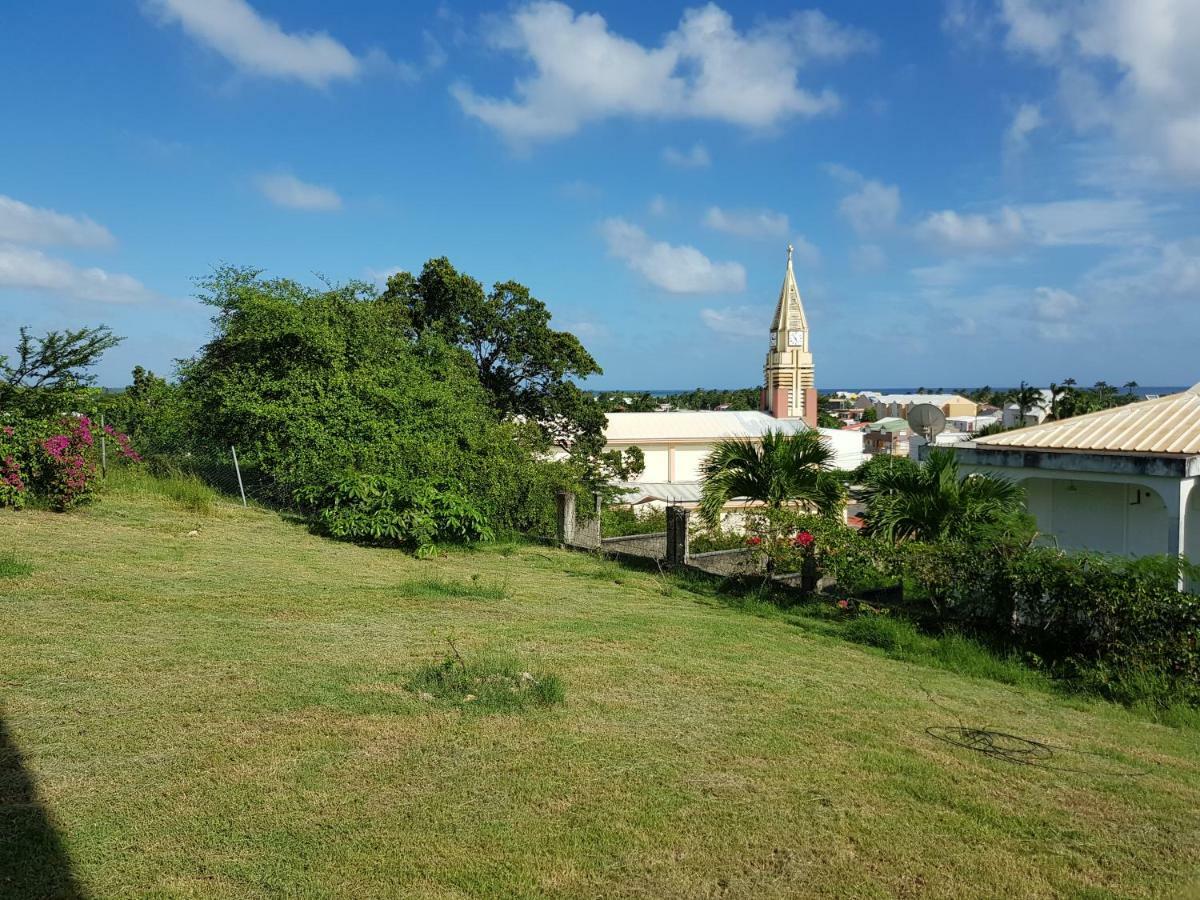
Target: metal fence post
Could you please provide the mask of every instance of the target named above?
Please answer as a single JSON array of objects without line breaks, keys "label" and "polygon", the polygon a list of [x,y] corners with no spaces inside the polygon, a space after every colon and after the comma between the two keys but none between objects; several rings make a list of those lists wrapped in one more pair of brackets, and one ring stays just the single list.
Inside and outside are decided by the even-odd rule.
[{"label": "metal fence post", "polygon": [[231,446],[231,451],[238,483],[239,489],[241,496],[243,507],[247,507],[246,497],[238,460],[235,447]]}]

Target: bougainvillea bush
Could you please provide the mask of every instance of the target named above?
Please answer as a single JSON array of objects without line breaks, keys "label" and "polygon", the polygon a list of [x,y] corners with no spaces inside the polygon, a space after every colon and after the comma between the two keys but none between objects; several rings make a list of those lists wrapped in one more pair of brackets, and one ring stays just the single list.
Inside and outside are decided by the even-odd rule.
[{"label": "bougainvillea bush", "polygon": [[[0,426],[0,506],[19,508],[32,500],[55,510],[66,510],[91,500],[97,488],[100,452],[96,425],[87,416],[68,416],[49,419],[21,419]],[[103,432],[111,441],[111,459],[136,462],[140,459],[126,435],[109,426],[103,426]]]}]

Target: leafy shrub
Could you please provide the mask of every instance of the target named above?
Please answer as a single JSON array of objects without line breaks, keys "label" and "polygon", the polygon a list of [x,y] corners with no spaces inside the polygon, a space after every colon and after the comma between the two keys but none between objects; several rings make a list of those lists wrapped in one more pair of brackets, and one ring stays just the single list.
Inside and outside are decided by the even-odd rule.
[{"label": "leafy shrub", "polygon": [[1183,561],[1163,557],[1133,560],[1089,554],[1070,554],[1047,548],[1035,548],[1013,560],[1012,575],[1015,634],[1022,646],[1051,662],[1065,660],[1084,665],[1102,664],[1114,675],[1106,680],[1114,686],[1144,678],[1147,673],[1165,681],[1196,702],[1200,702],[1200,597],[1177,590]]},{"label": "leafy shrub", "polygon": [[503,655],[485,655],[466,662],[452,645],[452,652],[439,662],[425,665],[416,670],[407,684],[407,688],[426,701],[439,701],[471,711],[502,713],[519,712],[529,708],[545,708],[564,703],[565,691],[562,681],[555,675],[526,669],[515,657]]},{"label": "leafy shrub", "polygon": [[452,483],[416,483],[382,475],[352,475],[339,480],[322,492],[301,492],[301,500],[317,508],[317,521],[332,537],[394,544],[426,551],[439,543],[457,543],[492,539],[493,532],[482,509],[459,486]]},{"label": "leafy shrub", "polygon": [[631,506],[606,506],[601,512],[601,532],[604,537],[612,537],[659,533],[667,531],[665,509],[657,509],[651,508],[641,509]]},{"label": "leafy shrub", "polygon": [[194,408],[201,440],[208,446],[236,446],[245,471],[258,471],[282,499],[300,498],[320,525],[336,536],[425,548],[442,541],[477,540],[505,530],[543,531],[552,526],[554,492],[574,477],[568,466],[545,461],[547,445],[537,426],[501,417],[482,385],[473,359],[435,332],[412,333],[408,320],[394,304],[376,298],[370,286],[354,284],[319,292],[286,280],[265,281],[252,272],[225,269],[209,284],[217,310],[217,335],[198,358],[181,367],[181,387]]},{"label": "leafy shrub", "polygon": [[689,547],[691,553],[701,553],[725,550],[741,549],[746,547],[746,535],[740,531],[722,529],[718,527],[711,527],[703,526],[689,536]]},{"label": "leafy shrub", "polygon": [[822,576],[833,577],[841,590],[852,593],[885,586],[895,581],[893,548],[884,542],[864,536],[859,531],[827,517],[787,509],[773,510],[760,510],[747,516],[747,530],[750,536],[750,545],[757,547],[766,555],[774,571],[784,573],[810,569],[813,581]]}]

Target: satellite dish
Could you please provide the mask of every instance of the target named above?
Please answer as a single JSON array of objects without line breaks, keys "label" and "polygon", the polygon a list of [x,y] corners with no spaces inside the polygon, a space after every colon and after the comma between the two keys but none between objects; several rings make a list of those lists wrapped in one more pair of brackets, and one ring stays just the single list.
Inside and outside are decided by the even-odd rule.
[{"label": "satellite dish", "polygon": [[908,412],[907,421],[914,432],[921,435],[928,443],[932,444],[937,435],[944,431],[946,424],[946,417],[940,408],[928,403],[913,405]]}]

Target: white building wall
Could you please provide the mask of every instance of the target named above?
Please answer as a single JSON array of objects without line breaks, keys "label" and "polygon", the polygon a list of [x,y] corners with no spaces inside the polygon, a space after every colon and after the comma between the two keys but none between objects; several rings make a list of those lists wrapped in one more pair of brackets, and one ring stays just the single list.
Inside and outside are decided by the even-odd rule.
[{"label": "white building wall", "polygon": [[834,467],[846,471],[852,470],[858,467],[864,460],[863,449],[863,440],[861,431],[847,431],[836,429],[820,428],[820,433],[828,441],[831,448],[834,452]]},{"label": "white building wall", "polygon": [[645,470],[638,480],[650,483],[660,483],[668,481],[668,449],[666,444],[648,444],[639,446],[643,453],[645,462]]},{"label": "white building wall", "polygon": [[675,446],[675,481],[684,482],[694,482],[702,480],[700,469],[703,462],[712,453],[712,445],[692,446]]}]

